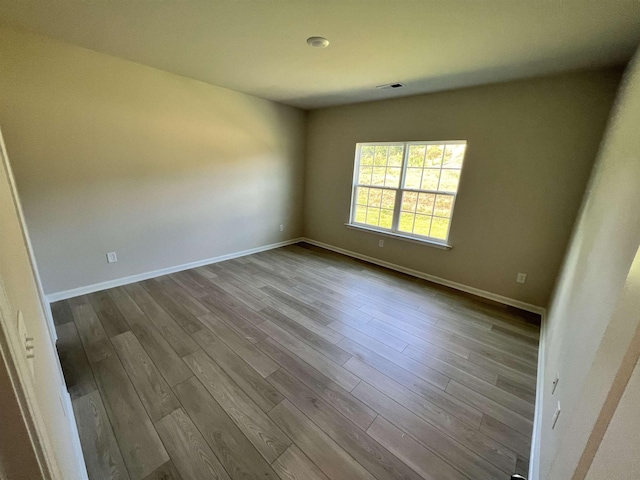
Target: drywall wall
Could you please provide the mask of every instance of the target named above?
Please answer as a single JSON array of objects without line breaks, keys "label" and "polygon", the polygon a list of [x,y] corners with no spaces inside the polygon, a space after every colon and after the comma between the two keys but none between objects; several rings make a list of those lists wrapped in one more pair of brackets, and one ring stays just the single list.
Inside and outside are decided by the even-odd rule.
[{"label": "drywall wall", "polygon": [[640,462],[638,434],[640,430],[640,420],[638,400],[640,396],[640,367],[636,365],[634,372],[613,417],[586,477],[587,480],[617,479],[633,478],[640,469]]},{"label": "drywall wall", "polygon": [[[583,478],[589,463],[588,455],[582,460],[588,441],[603,432],[594,431],[597,420],[608,414],[605,402],[614,388],[619,388],[619,376],[625,357],[632,347],[640,320],[640,255],[638,250],[640,243],[640,138],[637,133],[640,122],[640,62],[637,54],[634,63],[629,67],[596,163],[563,267],[549,312],[545,337],[545,356],[542,371],[542,414],[537,420],[540,424],[540,438],[539,475],[533,478],[564,480],[570,478]],[[551,429],[552,419],[558,400],[563,411],[554,430]],[[557,372],[561,377],[556,393],[552,396],[550,385]]]},{"label": "drywall wall", "polygon": [[[615,94],[621,71],[601,70],[412,97],[310,111],[308,119],[305,196],[305,237],[537,306],[546,307],[554,284]],[[450,234],[451,251],[447,251],[394,239],[386,239],[383,248],[378,248],[378,235],[345,228],[349,214],[355,145],[359,142],[400,141],[406,140],[468,140],[468,146]],[[514,282],[518,272],[528,273],[525,285]]]},{"label": "drywall wall", "polygon": [[[0,403],[0,437],[1,461],[8,463],[3,467],[8,473],[20,468],[19,475],[8,474],[8,479],[42,479],[56,478],[74,480],[83,478],[81,462],[74,449],[74,440],[78,439],[72,412],[63,406],[63,396],[67,395],[57,355],[51,340],[36,271],[28,248],[28,237],[23,228],[19,202],[12,187],[10,166],[5,160],[4,146],[0,137],[0,355]],[[33,338],[33,360],[27,360],[24,340],[18,328],[18,311],[22,315],[27,335]],[[24,428],[29,430],[31,445],[24,446]],[[16,416],[15,402],[19,402],[24,418],[20,412]],[[12,442],[8,448],[5,444],[5,439]]]},{"label": "drywall wall", "polygon": [[[267,245],[301,236],[305,112],[46,38],[0,29],[0,119],[37,258],[45,293],[49,294]],[[107,265],[105,253],[115,251],[119,262]]]}]

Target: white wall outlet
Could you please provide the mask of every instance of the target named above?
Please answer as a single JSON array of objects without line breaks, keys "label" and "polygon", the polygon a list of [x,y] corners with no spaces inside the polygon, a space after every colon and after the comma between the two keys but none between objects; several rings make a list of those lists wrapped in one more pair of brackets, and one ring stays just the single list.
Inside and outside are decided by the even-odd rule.
[{"label": "white wall outlet", "polygon": [[378,243],[378,245],[379,247],[383,247],[384,245],[384,239],[380,239]]},{"label": "white wall outlet", "polygon": [[110,252],[106,254],[108,264],[109,263],[113,263],[117,262],[117,257],[116,252]]},{"label": "white wall outlet", "polygon": [[553,416],[552,427],[552,429],[554,429],[556,425],[561,412],[560,402],[558,402],[556,411],[555,412]]},{"label": "white wall outlet", "polygon": [[284,226],[282,223],[279,227],[279,229],[281,232],[284,231]]},{"label": "white wall outlet", "polygon": [[527,276],[527,274],[525,273],[518,273],[516,278],[516,282],[519,283],[524,284],[526,280]]},{"label": "white wall outlet", "polygon": [[552,389],[552,395],[554,394],[558,385],[559,381],[559,373],[557,373],[555,379],[553,380]]}]

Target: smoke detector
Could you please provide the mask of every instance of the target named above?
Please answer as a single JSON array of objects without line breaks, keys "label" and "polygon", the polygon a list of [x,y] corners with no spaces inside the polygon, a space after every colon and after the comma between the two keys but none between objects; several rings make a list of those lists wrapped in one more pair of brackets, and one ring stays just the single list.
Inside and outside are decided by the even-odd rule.
[{"label": "smoke detector", "polygon": [[307,39],[307,42],[310,46],[318,48],[324,48],[328,46],[329,42],[326,38],[317,36],[312,36]]}]

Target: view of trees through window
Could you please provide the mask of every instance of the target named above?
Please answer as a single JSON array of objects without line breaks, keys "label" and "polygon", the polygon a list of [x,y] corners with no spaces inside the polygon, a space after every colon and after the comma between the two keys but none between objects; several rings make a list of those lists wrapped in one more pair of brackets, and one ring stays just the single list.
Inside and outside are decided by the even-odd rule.
[{"label": "view of trees through window", "polygon": [[467,142],[461,141],[446,142],[422,142],[357,144],[351,216],[351,223],[364,225],[370,228],[421,238],[430,238],[439,241],[447,240]]}]

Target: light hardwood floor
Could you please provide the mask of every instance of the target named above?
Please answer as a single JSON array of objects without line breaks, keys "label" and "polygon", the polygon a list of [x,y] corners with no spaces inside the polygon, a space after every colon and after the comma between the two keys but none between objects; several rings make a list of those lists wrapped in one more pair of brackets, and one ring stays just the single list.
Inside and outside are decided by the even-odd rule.
[{"label": "light hardwood floor", "polygon": [[533,420],[539,329],[537,317],[305,244],[298,244],[51,304],[59,338],[58,349],[71,398],[90,479],[280,479],[284,480],[419,479],[506,480],[514,472],[526,474]]}]

